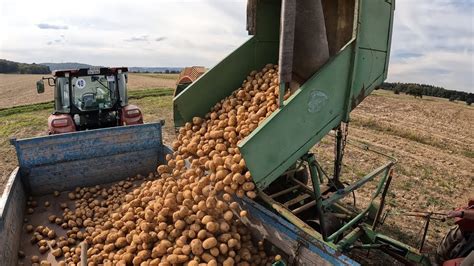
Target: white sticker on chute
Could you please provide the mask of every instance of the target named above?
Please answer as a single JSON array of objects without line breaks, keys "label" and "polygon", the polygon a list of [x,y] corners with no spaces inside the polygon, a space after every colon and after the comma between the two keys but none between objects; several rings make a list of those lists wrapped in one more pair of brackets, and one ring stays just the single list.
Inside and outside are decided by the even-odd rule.
[{"label": "white sticker on chute", "polygon": [[75,84],[76,86],[76,88],[81,89],[85,88],[86,84],[86,81],[83,79],[77,79]]},{"label": "white sticker on chute", "polygon": [[107,80],[108,82],[112,82],[115,81],[115,77],[113,76],[107,76]]}]

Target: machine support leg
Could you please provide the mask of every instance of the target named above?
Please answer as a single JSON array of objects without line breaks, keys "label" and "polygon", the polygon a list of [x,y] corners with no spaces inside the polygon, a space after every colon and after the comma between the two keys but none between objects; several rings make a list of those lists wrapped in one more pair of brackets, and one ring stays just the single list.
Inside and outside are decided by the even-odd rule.
[{"label": "machine support leg", "polygon": [[373,230],[375,231],[377,225],[381,215],[384,208],[386,195],[388,191],[392,178],[393,169],[390,169],[389,171],[387,180],[385,184],[384,189],[381,196],[380,203],[379,207],[377,211],[376,216],[373,222],[372,229]]},{"label": "machine support leg", "polygon": [[427,233],[429,227],[430,219],[431,214],[428,214],[426,217],[426,221],[423,234],[420,245],[419,250],[420,254],[422,252],[423,248]]},{"label": "machine support leg", "polygon": [[333,182],[336,187],[336,189],[339,189],[343,187],[343,185],[340,181],[340,176],[342,167],[343,147],[343,134],[342,130],[341,125],[339,125],[336,130],[336,139],[334,167]]},{"label": "machine support leg", "polygon": [[319,220],[321,234],[323,238],[323,240],[327,241],[327,234],[325,230],[326,228],[325,223],[324,216],[320,186],[320,181],[319,179],[320,173],[317,166],[316,161],[314,154],[307,154],[303,156],[303,160],[305,160],[308,164],[311,176],[314,194],[316,202],[316,207]]}]

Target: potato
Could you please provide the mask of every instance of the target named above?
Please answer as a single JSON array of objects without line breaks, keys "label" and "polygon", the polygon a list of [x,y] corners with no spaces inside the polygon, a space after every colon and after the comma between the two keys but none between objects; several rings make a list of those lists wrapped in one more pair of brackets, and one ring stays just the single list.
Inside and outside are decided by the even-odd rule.
[{"label": "potato", "polygon": [[33,225],[30,224],[26,226],[25,229],[27,233],[32,233],[34,229]]},{"label": "potato", "polygon": [[203,241],[202,246],[205,249],[210,249],[216,246],[217,244],[217,239],[214,237],[211,237],[207,238],[207,239]]},{"label": "potato", "polygon": [[63,255],[63,253],[62,249],[58,248],[53,250],[52,250],[51,254],[55,257],[57,258]]},{"label": "potato", "polygon": [[167,257],[167,262],[174,264],[184,263],[185,262],[189,259],[188,256],[184,255],[180,255],[172,254]]},{"label": "potato", "polygon": [[46,253],[49,249],[49,246],[45,245],[47,246],[40,246],[39,248],[39,252],[42,254]]},{"label": "potato", "polygon": [[203,252],[203,244],[201,240],[199,239],[193,239],[190,243],[191,248],[191,252],[195,255],[201,255]]},{"label": "potato", "polygon": [[228,257],[223,263],[223,266],[233,266],[235,263],[234,259],[232,257]]},{"label": "potato", "polygon": [[32,256],[30,260],[31,260],[31,263],[39,263],[40,261],[39,257],[35,255],[36,256]]},{"label": "potato", "polygon": [[[157,166],[155,173],[149,173],[146,177],[138,175],[105,187],[79,187],[67,193],[71,204],[61,203],[62,215],[49,215],[48,220],[64,228],[68,237],[59,236],[57,248],[51,253],[61,252],[67,263],[79,263],[80,248],[74,248],[77,242],[85,240],[89,246],[87,252],[91,264],[118,265],[163,265],[180,264],[193,266],[205,263],[209,265],[246,265],[251,261],[256,264],[264,264],[267,260],[263,251],[264,258],[260,259],[259,247],[253,246],[252,238],[239,219],[248,216],[234,200],[235,196],[256,198],[255,186],[237,144],[260,125],[278,106],[278,80],[277,65],[267,65],[261,72],[253,71],[236,91],[216,104],[205,117],[195,117],[181,128],[172,144],[174,152],[166,156],[167,163]],[[45,234],[36,233],[32,242],[37,243],[46,236],[53,237],[54,230],[44,227],[37,231]],[[32,209],[38,204],[32,198],[28,200],[28,207]]]},{"label": "potato", "polygon": [[119,237],[115,242],[115,247],[119,249],[124,247],[127,246],[128,242],[127,244],[127,241],[125,237]]},{"label": "potato", "polygon": [[47,234],[47,237],[50,239],[54,239],[56,236],[56,234],[54,230],[50,230]]},{"label": "potato", "polygon": [[196,260],[192,260],[190,261],[185,265],[188,266],[198,266],[199,264]]},{"label": "potato", "polygon": [[72,200],[76,199],[76,194],[74,192],[70,192],[68,193],[68,197],[71,201]]}]

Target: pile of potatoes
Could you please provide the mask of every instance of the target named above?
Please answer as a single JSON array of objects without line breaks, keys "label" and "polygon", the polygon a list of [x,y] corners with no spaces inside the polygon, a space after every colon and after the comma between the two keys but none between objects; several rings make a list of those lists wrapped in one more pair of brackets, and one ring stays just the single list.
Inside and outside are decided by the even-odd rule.
[{"label": "pile of potatoes", "polygon": [[[60,265],[80,262],[80,248],[77,244],[84,241],[88,244],[87,256],[89,264],[120,265],[268,265],[275,259],[265,253],[262,242],[255,243],[252,239],[250,232],[239,219],[247,215],[247,211],[241,211],[233,196],[256,198],[255,185],[237,146],[238,142],[246,137],[274,111],[278,108],[279,87],[277,66],[268,64],[260,72],[252,71],[240,88],[214,106],[204,118],[195,117],[182,128],[172,146],[174,152],[166,156],[167,164],[157,166],[157,172],[146,177],[138,176],[115,184],[107,189],[102,187],[78,188],[67,196],[74,202],[74,206],[62,205],[63,211],[62,217],[50,216],[49,220],[67,230],[67,237],[63,236],[52,247],[53,254],[63,261]],[[133,184],[136,179],[145,179],[138,187]],[[48,230],[40,230],[41,234],[46,233],[49,238]]]}]

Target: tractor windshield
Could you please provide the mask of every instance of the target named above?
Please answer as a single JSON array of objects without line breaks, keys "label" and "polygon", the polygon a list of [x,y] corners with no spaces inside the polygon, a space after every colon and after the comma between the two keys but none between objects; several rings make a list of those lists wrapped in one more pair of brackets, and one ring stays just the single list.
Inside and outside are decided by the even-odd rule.
[{"label": "tractor windshield", "polygon": [[115,76],[93,75],[95,76],[87,76],[73,77],[71,81],[72,87],[73,104],[79,109],[83,111],[87,111],[94,110],[111,108],[117,100],[117,97],[115,91]]}]

